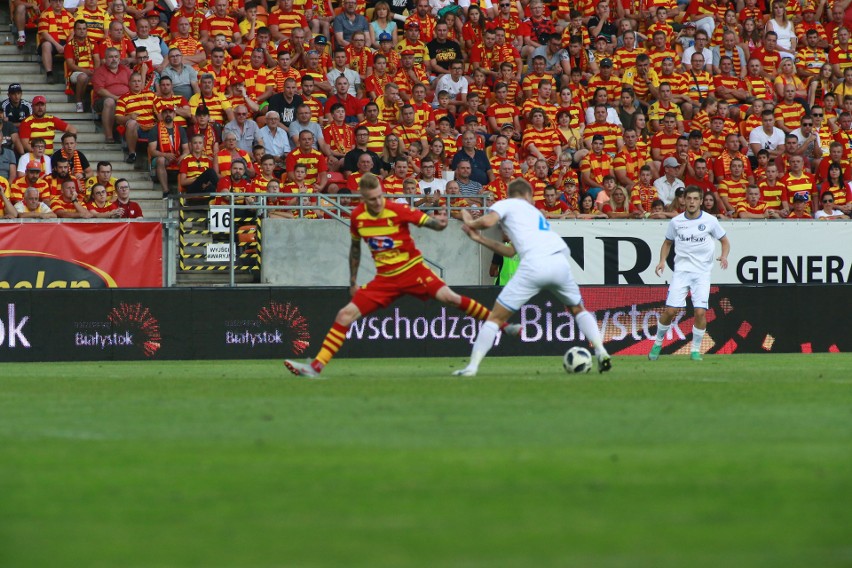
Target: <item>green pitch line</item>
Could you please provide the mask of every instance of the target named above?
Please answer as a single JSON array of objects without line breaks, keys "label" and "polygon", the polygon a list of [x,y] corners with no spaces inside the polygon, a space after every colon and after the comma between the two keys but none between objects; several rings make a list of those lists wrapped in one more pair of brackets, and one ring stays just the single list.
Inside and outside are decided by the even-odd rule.
[{"label": "green pitch line", "polygon": [[293,378],[278,361],[3,364],[0,377],[0,566],[21,567],[469,567],[836,567],[852,565],[852,358],[847,355],[707,356],[701,364],[670,355],[653,364],[641,358],[616,358],[611,374],[571,377],[562,372],[560,358],[494,358],[485,360],[476,379],[450,378],[463,359],[335,360],[319,382]]}]

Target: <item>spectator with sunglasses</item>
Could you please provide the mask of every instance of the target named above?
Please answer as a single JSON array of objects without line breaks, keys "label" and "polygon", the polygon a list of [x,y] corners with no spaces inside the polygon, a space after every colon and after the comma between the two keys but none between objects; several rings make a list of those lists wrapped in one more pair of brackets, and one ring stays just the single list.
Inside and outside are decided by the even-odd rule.
[{"label": "spectator with sunglasses", "polygon": [[834,195],[830,192],[824,192],[821,197],[821,204],[822,208],[816,211],[814,215],[814,219],[819,220],[826,220],[849,219],[849,217],[840,210],[835,208],[835,200]]}]

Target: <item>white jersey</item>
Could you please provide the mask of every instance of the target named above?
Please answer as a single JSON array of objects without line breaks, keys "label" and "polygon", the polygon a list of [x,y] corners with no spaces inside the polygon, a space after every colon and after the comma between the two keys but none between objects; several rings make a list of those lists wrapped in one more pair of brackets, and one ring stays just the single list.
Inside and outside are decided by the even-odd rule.
[{"label": "white jersey", "polygon": [[712,268],[715,254],[715,241],[722,238],[727,234],[719,223],[716,217],[705,212],[700,212],[699,216],[694,219],[687,218],[685,213],[679,214],[670,221],[666,233],[666,239],[674,242],[675,258],[675,272],[709,273]]},{"label": "white jersey", "polygon": [[568,247],[560,236],[551,230],[550,224],[540,211],[527,201],[521,198],[509,198],[497,202],[489,209],[499,215],[501,225],[522,260],[546,257],[561,251],[567,251]]}]

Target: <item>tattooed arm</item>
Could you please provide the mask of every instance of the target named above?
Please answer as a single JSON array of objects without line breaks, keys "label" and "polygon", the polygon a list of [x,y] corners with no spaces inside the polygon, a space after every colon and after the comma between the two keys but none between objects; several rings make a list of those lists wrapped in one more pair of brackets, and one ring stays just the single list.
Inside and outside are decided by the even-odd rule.
[{"label": "tattooed arm", "polygon": [[357,275],[360,264],[361,252],[361,239],[356,240],[352,240],[350,248],[349,258],[350,276],[350,293],[353,297],[358,288],[357,281]]}]

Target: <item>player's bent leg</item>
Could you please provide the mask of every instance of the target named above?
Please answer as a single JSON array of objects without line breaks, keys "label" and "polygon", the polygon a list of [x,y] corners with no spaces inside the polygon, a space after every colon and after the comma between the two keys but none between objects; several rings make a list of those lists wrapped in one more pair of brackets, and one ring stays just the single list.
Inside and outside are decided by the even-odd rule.
[{"label": "player's bent leg", "polygon": [[323,369],[340,349],[345,341],[350,325],[361,316],[360,309],[351,301],[339,311],[331,328],[324,339],[320,350],[314,359],[308,363],[304,363],[291,360],[284,360],[285,366],[296,376],[318,377]]},{"label": "player's bent leg", "polygon": [[441,302],[455,307],[461,310],[466,314],[480,320],[488,318],[490,311],[480,303],[473,299],[459,294],[454,291],[448,286],[444,284],[435,294],[435,299]]}]

